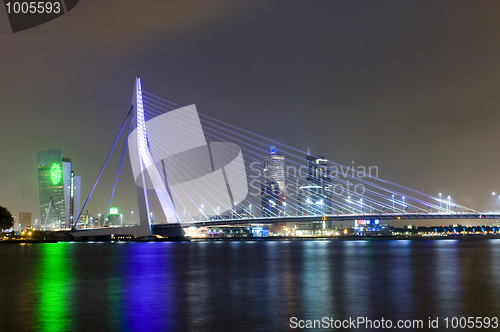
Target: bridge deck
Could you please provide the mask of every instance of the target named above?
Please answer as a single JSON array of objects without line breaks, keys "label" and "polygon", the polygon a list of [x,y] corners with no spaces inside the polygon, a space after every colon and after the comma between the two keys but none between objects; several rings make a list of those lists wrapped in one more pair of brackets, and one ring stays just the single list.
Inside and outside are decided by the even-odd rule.
[{"label": "bridge deck", "polygon": [[464,213],[451,213],[447,214],[431,213],[409,213],[399,214],[395,213],[373,214],[352,214],[330,215],[295,216],[285,216],[260,218],[246,218],[224,219],[197,221],[176,223],[158,224],[153,224],[153,228],[183,227],[196,226],[211,226],[233,224],[253,224],[257,223],[264,224],[276,224],[282,222],[295,222],[318,221],[340,221],[349,220],[368,219],[391,220],[414,219],[498,219],[500,218],[500,213],[462,212]]}]

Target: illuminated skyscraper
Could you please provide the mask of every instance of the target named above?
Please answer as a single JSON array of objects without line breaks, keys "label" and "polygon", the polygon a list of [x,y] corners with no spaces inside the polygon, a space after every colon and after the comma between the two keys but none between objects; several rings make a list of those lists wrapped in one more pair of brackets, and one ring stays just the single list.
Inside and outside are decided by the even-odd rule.
[{"label": "illuminated skyscraper", "polygon": [[305,185],[299,187],[298,195],[301,214],[306,215],[318,215],[331,214],[333,213],[332,200],[332,186],[330,178],[327,171],[327,161],[324,157],[308,155],[306,158],[308,172]]},{"label": "illuminated skyscraper", "polygon": [[72,166],[71,159],[62,157],[62,149],[57,149],[53,150],[37,152],[38,183],[39,189],[40,228],[44,229],[49,229],[70,228],[72,224],[73,218],[77,217],[80,210],[80,187],[81,181],[80,176],[75,176],[72,170]]},{"label": "illuminated skyscraper", "polygon": [[269,216],[284,215],[286,204],[285,175],[285,157],[276,153],[275,147],[271,145],[269,155],[265,156],[263,170],[264,180],[261,186],[261,211],[263,216]]},{"label": "illuminated skyscraper", "polygon": [[320,179],[324,180],[328,179],[327,168],[327,160],[322,156],[316,156],[308,155],[306,158],[308,170],[308,177],[311,178]]},{"label": "illuminated skyscraper", "polygon": [[269,155],[265,157],[264,162],[264,176],[265,182],[276,182],[279,187],[279,192],[285,193],[285,157],[281,155],[276,153],[275,146],[271,146],[270,149]]}]

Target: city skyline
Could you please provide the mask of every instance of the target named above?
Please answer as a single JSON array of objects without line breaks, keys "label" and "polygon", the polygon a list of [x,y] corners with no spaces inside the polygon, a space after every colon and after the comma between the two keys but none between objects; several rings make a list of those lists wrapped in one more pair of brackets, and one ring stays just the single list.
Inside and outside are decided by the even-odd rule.
[{"label": "city skyline", "polygon": [[[1,70],[3,80],[0,101],[5,128],[1,135],[3,155],[0,171],[13,176],[3,177],[0,201],[12,212],[31,212],[34,220],[37,216],[36,152],[60,147],[71,156],[83,178],[82,197],[86,197],[129,107],[131,78],[144,76],[148,90],[183,105],[202,104],[206,114],[305,151],[309,147],[329,159],[347,165],[353,160],[361,164],[377,165],[383,178],[434,195],[451,195],[455,201],[479,210],[494,208],[493,191],[500,192],[496,168],[500,158],[494,153],[498,119],[496,89],[500,82],[495,70],[498,47],[496,33],[500,27],[493,14],[499,6],[493,2],[456,2],[454,6],[429,1],[393,5],[383,4],[375,6],[362,2],[350,6],[320,2],[314,7],[297,1],[283,12],[281,3],[231,2],[215,1],[211,7],[202,2],[194,2],[195,11],[186,11],[188,7],[180,2],[156,3],[154,11],[128,3],[117,9],[109,1],[98,4],[81,4],[67,15],[30,31],[10,34],[5,12],[0,11],[3,47],[0,53],[6,64]],[[130,167],[125,163],[116,198],[121,209],[137,210]],[[92,211],[105,211],[114,173],[110,170],[89,206]],[[113,22],[104,19],[114,10],[120,11]],[[135,12],[143,12],[148,21],[136,17]],[[239,40],[238,48],[224,40]],[[62,124],[57,130],[49,129],[55,123]],[[112,41],[105,31],[114,30]],[[109,166],[116,169],[117,159]]]}]

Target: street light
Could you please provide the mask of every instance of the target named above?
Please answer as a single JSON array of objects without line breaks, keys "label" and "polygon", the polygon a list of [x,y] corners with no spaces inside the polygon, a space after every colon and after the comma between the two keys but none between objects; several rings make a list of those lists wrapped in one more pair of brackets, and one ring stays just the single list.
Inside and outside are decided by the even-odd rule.
[{"label": "street light", "polygon": [[360,202],[361,214],[363,214],[363,204],[362,199],[361,197]]},{"label": "street light", "polygon": [[392,194],[392,201],[393,209],[393,213],[395,213],[395,207],[394,198],[394,194]]},{"label": "street light", "polygon": [[442,204],[441,195],[443,194],[439,193],[439,197],[440,207],[440,213],[442,209]]},{"label": "street light", "polygon": [[[498,209],[496,208],[497,202],[498,201],[494,200],[492,206],[493,204],[493,210],[494,210]],[[497,194],[494,192],[492,192],[492,196],[494,196]],[[500,200],[500,195],[499,194],[497,198],[499,198]]]},{"label": "street light", "polygon": [[448,214],[450,211],[450,204],[451,202],[450,201],[451,199],[449,195],[448,197]]},{"label": "street light", "polygon": [[402,205],[403,209],[403,213],[404,215],[405,207],[405,198],[406,197],[402,196],[402,200],[403,204]]}]

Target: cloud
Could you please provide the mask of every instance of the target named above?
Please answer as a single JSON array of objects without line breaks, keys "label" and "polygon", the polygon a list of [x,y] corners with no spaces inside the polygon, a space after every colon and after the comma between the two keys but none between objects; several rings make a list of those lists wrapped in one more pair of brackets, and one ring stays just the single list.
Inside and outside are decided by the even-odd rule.
[{"label": "cloud", "polygon": [[255,7],[255,3],[251,4],[247,2],[237,2],[229,0],[208,1],[204,0],[197,0],[193,1],[155,1],[111,2],[94,1],[80,4],[79,20],[85,20],[88,24],[77,23],[76,25],[85,29],[80,31],[82,39],[86,39],[89,45],[103,51],[118,52],[138,44],[143,40],[148,39],[159,34],[169,36],[187,36],[191,32],[196,31],[235,13],[247,10],[251,7]]}]

